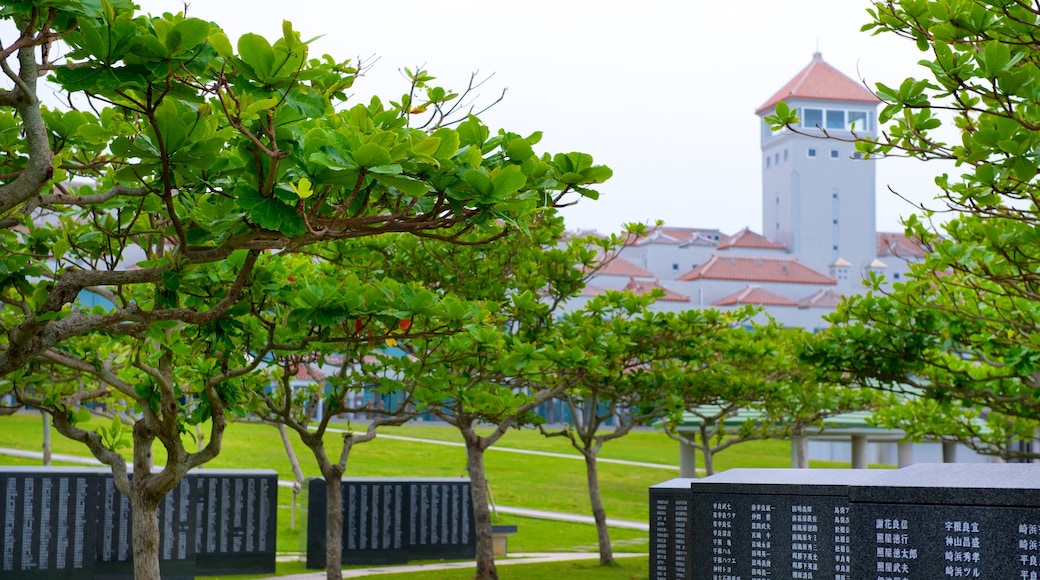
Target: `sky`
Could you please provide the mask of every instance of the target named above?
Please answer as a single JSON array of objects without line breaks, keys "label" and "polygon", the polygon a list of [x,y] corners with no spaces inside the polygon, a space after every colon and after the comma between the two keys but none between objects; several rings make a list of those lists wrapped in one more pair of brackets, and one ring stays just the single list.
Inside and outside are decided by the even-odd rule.
[{"label": "sky", "polygon": [[[260,33],[272,40],[281,35],[282,20],[290,20],[304,39],[318,37],[311,45],[311,56],[323,54],[374,64],[352,89],[360,100],[378,94],[384,101],[395,100],[408,89],[400,68],[426,68],[445,88],[463,90],[473,74],[485,80],[474,104],[489,104],[506,88],[505,99],[480,116],[489,126],[525,135],[542,130],[538,152],[586,152],[615,171],[613,179],[599,187],[601,197],[564,210],[568,228],[618,232],[623,223],[664,221],[667,225],[713,228],[732,234],[746,226],[761,232],[761,171],[758,118],[753,112],[811,61],[814,51],[853,79],[897,85],[906,77],[926,74],[915,62],[928,56],[910,42],[890,34],[874,36],[859,30],[869,19],[869,2],[858,0],[753,0],[721,2],[677,2],[673,0],[528,0],[508,3],[494,0],[292,0],[191,0],[186,13],[218,23],[234,42],[245,32]],[[915,209],[889,189],[920,203],[935,197],[934,177],[944,169],[911,159],[878,160],[877,225],[881,231],[901,231],[900,219]],[[176,0],[138,0],[144,12],[183,11],[184,3]]]}]

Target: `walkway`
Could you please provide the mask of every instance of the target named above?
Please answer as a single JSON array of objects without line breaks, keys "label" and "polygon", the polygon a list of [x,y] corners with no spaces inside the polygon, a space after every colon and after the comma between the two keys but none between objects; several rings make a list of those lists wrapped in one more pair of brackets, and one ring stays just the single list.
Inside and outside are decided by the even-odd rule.
[{"label": "walkway", "polygon": [[[532,455],[556,458],[578,460],[585,460],[581,455],[538,451],[495,446],[490,446],[487,451],[497,451]],[[680,466],[665,464],[632,461],[626,460],[598,458],[596,462],[648,468],[669,470],[678,472]],[[377,433],[377,438],[382,438],[420,443],[457,447],[464,447],[465,443],[426,439]],[[346,431],[331,428],[327,431],[344,432]]]}]

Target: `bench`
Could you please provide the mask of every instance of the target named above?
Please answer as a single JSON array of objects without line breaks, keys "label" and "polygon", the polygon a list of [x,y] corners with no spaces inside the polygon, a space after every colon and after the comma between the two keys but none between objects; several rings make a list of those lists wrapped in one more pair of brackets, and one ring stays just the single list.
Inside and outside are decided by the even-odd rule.
[{"label": "bench", "polygon": [[492,525],[493,549],[494,556],[507,556],[507,547],[508,537],[516,533],[518,529],[516,525]]}]

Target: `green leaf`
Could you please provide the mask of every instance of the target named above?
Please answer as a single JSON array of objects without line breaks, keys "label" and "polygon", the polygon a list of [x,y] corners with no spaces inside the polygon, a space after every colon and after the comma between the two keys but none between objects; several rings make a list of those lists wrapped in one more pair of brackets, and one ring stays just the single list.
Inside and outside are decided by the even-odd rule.
[{"label": "green leaf", "polygon": [[370,167],[386,165],[392,163],[392,158],[388,150],[385,148],[373,143],[366,143],[357,148],[353,153],[354,161],[360,167]]},{"label": "green leaf", "polygon": [[208,37],[208,41],[220,57],[227,59],[234,56],[234,52],[231,44],[226,34],[222,31],[218,29],[213,29]]},{"label": "green leaf", "polygon": [[493,187],[493,195],[497,198],[502,199],[514,193],[526,185],[527,179],[521,170],[519,166],[511,165],[503,168],[494,174],[491,180]]},{"label": "green leaf", "polygon": [[191,49],[206,40],[210,30],[210,26],[207,22],[197,18],[187,18],[174,25],[167,35],[165,44],[168,50],[173,53],[184,48]]},{"label": "green leaf", "polygon": [[463,176],[463,180],[481,195],[486,196],[491,195],[494,191],[494,185],[491,179],[483,172],[475,169],[470,169],[465,172]]},{"label": "green leaf", "polygon": [[265,38],[257,34],[248,33],[239,38],[238,45],[238,49],[240,57],[253,71],[258,77],[265,77],[270,75],[275,63],[274,50]]},{"label": "green leaf", "polygon": [[181,282],[180,274],[176,271],[172,270],[166,270],[162,272],[162,284],[165,289],[175,292],[180,288]]},{"label": "green leaf", "polygon": [[429,193],[430,189],[428,184],[423,181],[408,177],[384,174],[380,173],[373,173],[372,176],[377,182],[389,187],[392,187],[401,191],[412,197],[419,197]]}]

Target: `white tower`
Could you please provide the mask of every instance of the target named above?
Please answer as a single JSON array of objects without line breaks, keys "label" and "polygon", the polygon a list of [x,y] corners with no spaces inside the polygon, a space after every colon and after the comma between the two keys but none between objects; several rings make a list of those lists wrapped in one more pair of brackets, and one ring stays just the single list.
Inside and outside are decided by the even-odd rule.
[{"label": "white tower", "polygon": [[[769,239],[783,245],[802,262],[822,272],[840,260],[849,264],[851,276],[858,279],[876,257],[875,167],[872,161],[862,159],[847,140],[855,136],[876,136],[876,106],[879,100],[860,83],[846,76],[825,62],[818,51],[809,64],[755,112],[762,118],[771,115],[780,100],[797,111],[800,122],[797,132],[787,129],[774,133],[763,121],[761,139],[763,182],[763,234]],[[841,140],[822,139],[828,135]]]}]

